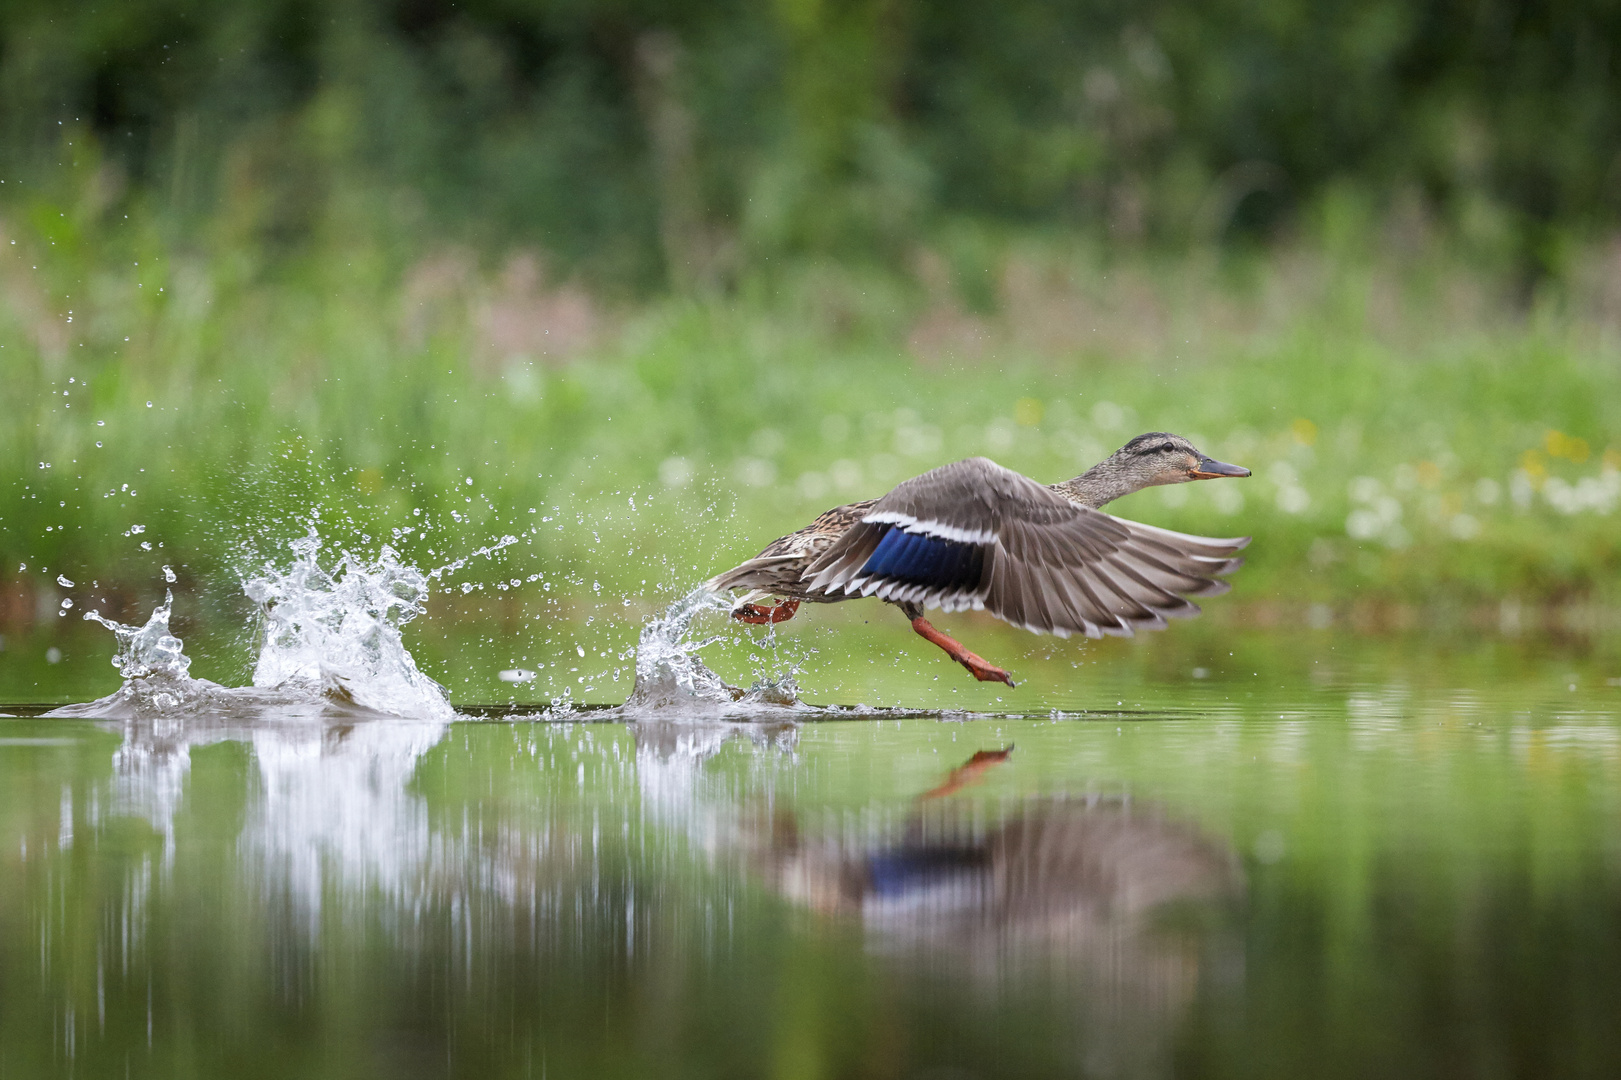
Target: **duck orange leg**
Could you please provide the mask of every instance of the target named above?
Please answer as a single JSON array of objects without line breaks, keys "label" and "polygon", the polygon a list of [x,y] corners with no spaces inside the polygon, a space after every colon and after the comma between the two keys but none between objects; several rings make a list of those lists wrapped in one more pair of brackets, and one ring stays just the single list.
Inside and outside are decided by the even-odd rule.
[{"label": "duck orange leg", "polygon": [[961,664],[979,681],[997,681],[1006,683],[1010,688],[1016,686],[1007,671],[990,663],[968,650],[961,644],[932,626],[927,619],[920,616],[912,620],[912,626],[915,632],[942,649],[955,661]]},{"label": "duck orange leg", "polygon": [[786,621],[796,614],[801,602],[796,599],[791,599],[773,607],[763,607],[752,604],[744,604],[732,612],[732,617],[743,623],[754,625],[772,624]]}]

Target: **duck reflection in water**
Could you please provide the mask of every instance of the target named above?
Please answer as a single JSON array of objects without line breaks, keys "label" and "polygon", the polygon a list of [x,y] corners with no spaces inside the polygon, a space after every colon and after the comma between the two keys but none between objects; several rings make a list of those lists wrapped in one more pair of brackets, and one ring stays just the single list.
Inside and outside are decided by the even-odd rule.
[{"label": "duck reflection in water", "polygon": [[767,758],[794,752],[797,726],[635,724],[643,804],[661,808],[668,821],[680,815],[717,855],[731,848],[772,891],[835,921],[858,921],[875,953],[961,965],[985,976],[1036,974],[1037,967],[1104,984],[1109,998],[1178,1008],[1191,997],[1211,960],[1235,973],[1240,953],[1225,931],[1245,889],[1240,863],[1230,846],[1152,805],[1121,796],[1059,794],[995,803],[960,795],[1011,760],[1013,747],[979,751],[911,800],[892,824],[851,829],[845,817],[807,824],[801,814],[765,793],[739,806],[735,786],[721,781],[709,791],[700,767],[729,741],[744,739]]},{"label": "duck reflection in water", "polygon": [[754,860],[771,889],[835,920],[859,920],[871,951],[931,969],[969,974],[971,982],[1003,988],[1056,976],[1081,991],[1080,1026],[1091,1030],[1090,1053],[1141,1061],[1165,1051],[1164,1034],[1198,991],[1201,978],[1237,979],[1243,964],[1231,917],[1244,892],[1242,872],[1232,848],[1155,808],[1123,797],[1059,795],[1018,800],[1004,811],[955,795],[1009,759],[1011,749],[978,752],[933,789],[915,798],[897,832],[866,841],[843,830],[803,827],[793,813],[777,813]]}]

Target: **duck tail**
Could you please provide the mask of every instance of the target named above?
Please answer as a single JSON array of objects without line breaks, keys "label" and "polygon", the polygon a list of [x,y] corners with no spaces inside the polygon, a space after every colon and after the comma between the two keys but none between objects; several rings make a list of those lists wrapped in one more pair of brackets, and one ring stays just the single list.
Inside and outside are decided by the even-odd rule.
[{"label": "duck tail", "polygon": [[705,588],[717,593],[740,588],[757,589],[773,592],[784,587],[798,577],[790,568],[792,564],[804,562],[799,555],[780,555],[751,559],[705,582]]}]

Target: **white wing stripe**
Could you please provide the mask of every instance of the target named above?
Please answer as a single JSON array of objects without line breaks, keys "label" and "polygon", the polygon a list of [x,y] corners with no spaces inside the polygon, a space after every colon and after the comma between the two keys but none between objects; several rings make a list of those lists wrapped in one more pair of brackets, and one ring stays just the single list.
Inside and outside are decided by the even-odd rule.
[{"label": "white wing stripe", "polygon": [[869,514],[862,520],[867,523],[896,525],[906,532],[924,534],[959,543],[988,544],[996,539],[995,533],[989,530],[968,530],[933,520],[920,520],[912,516],[894,511],[883,511]]}]

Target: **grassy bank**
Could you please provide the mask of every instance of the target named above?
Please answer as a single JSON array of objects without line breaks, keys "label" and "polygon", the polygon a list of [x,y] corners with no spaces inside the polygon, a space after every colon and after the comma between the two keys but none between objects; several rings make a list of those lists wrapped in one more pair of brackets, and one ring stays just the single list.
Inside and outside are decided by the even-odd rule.
[{"label": "grassy bank", "polygon": [[1621,358],[1606,250],[1571,258],[1572,277],[1529,301],[1440,251],[1365,239],[1369,223],[1327,211],[1312,240],[1259,255],[1109,261],[1086,246],[953,233],[920,250],[910,276],[809,262],[752,281],[728,297],[617,302],[554,276],[533,252],[482,258],[456,249],[421,251],[337,218],[302,257],[260,264],[244,246],[170,244],[155,224],[100,225],[91,207],[39,204],[0,217],[0,357],[10,418],[0,433],[0,593],[9,625],[157,587],[166,563],[200,592],[229,597],[236,577],[314,523],[331,544],[373,553],[386,540],[424,568],[442,566],[510,535],[514,543],[442,575],[451,590],[658,600],[838,501],[877,494],[909,474],[977,453],[1046,480],[1068,478],[1142,429],[1184,431],[1214,455],[1254,468],[1254,479],[1145,491],[1110,508],[1175,529],[1258,537],[1241,585],[1245,598],[1307,604],[1615,603],[1621,560],[1613,537],[1621,492]]}]

